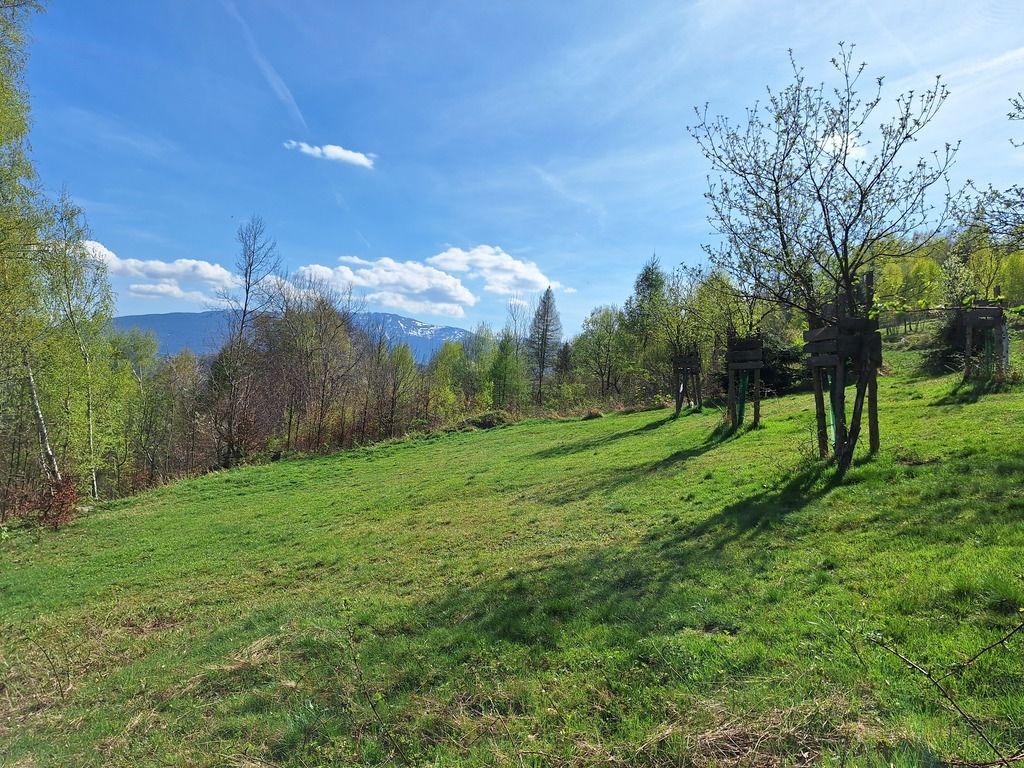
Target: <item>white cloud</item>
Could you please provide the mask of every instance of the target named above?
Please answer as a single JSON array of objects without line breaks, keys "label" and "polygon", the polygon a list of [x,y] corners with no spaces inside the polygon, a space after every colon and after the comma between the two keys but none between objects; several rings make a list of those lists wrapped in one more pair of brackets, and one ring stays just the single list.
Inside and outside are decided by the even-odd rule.
[{"label": "white cloud", "polygon": [[414,315],[419,314],[425,314],[442,315],[457,318],[461,318],[465,316],[464,306],[458,304],[432,301],[422,301],[403,294],[388,292],[377,292],[367,295],[367,300],[376,302],[384,306],[401,310]]},{"label": "white cloud", "polygon": [[830,155],[835,156],[845,151],[846,157],[852,160],[862,160],[866,158],[867,153],[865,147],[861,145],[853,135],[836,133],[825,137],[819,142],[822,149]]},{"label": "white cloud", "polygon": [[224,267],[204,260],[192,259],[177,259],[170,262],[152,259],[146,260],[120,257],[100,242],[88,240],[82,243],[91,255],[105,264],[109,273],[114,276],[140,279],[146,282],[135,282],[128,285],[128,293],[137,297],[175,299],[205,305],[216,301],[217,291],[234,288],[238,283],[237,277]]},{"label": "white cloud", "polygon": [[169,262],[157,260],[123,259],[99,242],[88,240],[83,243],[93,257],[103,261],[112,275],[158,280],[162,283],[169,280],[189,280],[205,283],[216,289],[227,289],[237,285],[238,280],[230,271],[219,265],[204,260],[190,259],[179,259]]},{"label": "white cloud", "polygon": [[487,245],[479,245],[467,251],[460,248],[451,248],[426,260],[428,264],[451,271],[465,273],[470,277],[484,279],[484,290],[495,294],[510,295],[520,292],[535,292],[549,287],[560,288],[560,284],[544,275],[534,262],[515,259],[498,247]]},{"label": "white cloud", "polygon": [[573,294],[577,293],[577,289],[572,287],[566,287],[561,290],[565,294]]},{"label": "white cloud", "polygon": [[295,150],[314,157],[358,166],[373,169],[376,155],[349,150],[337,145],[327,144],[321,146],[313,145],[301,141],[289,140],[282,145],[287,149]]},{"label": "white cloud", "polygon": [[372,261],[350,256],[339,258],[343,263],[333,268],[315,264],[302,267],[295,271],[298,277],[323,281],[341,288],[349,286],[367,291],[365,300],[409,312],[437,314],[459,317],[465,316],[464,307],[476,305],[477,297],[463,285],[460,279],[443,271],[416,261],[399,262],[386,257]]},{"label": "white cloud", "polygon": [[198,291],[183,290],[175,279],[166,279],[157,283],[145,284],[129,284],[129,293],[134,296],[148,298],[173,298],[203,304],[214,302],[215,298]]}]

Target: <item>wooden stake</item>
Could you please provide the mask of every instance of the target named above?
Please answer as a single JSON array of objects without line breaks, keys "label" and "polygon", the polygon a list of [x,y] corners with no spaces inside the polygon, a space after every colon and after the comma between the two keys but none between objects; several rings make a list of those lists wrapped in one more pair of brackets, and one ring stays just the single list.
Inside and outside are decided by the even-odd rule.
[{"label": "wooden stake", "polygon": [[846,381],[845,361],[841,359],[835,370],[835,382],[834,386],[835,392],[835,455],[840,458],[846,449],[847,441],[845,389]]},{"label": "wooden stake", "polygon": [[967,322],[965,317],[965,377],[969,377],[971,374],[972,367],[971,365],[973,340],[972,335],[972,326]]},{"label": "wooden stake", "polygon": [[880,440],[878,418],[877,400],[878,394],[878,376],[877,369],[872,363],[869,375],[868,386],[868,409],[870,453],[874,454],[878,452],[880,448]]},{"label": "wooden stake", "polygon": [[[1000,312],[1002,323],[994,328],[993,332],[995,339],[994,348],[994,352],[996,359],[996,370],[999,377],[1005,376],[1008,372],[1008,332],[1005,316],[1005,312]],[[1005,303],[1001,298],[1002,295],[1001,286],[995,285],[995,297],[998,306],[1004,307]]]},{"label": "wooden stake", "polygon": [[828,436],[822,378],[823,378],[821,367],[816,366],[812,368],[812,379],[814,392],[817,429],[818,450],[820,458],[825,458],[828,454]]},{"label": "wooden stake", "polygon": [[727,417],[730,424],[735,428],[737,419],[736,408],[736,400],[735,373],[730,366],[727,370],[728,383],[727,410]]},{"label": "wooden stake", "polygon": [[755,369],[754,372],[753,396],[754,400],[753,421],[753,427],[755,428],[759,426],[760,416],[760,379],[761,373],[760,369]]}]

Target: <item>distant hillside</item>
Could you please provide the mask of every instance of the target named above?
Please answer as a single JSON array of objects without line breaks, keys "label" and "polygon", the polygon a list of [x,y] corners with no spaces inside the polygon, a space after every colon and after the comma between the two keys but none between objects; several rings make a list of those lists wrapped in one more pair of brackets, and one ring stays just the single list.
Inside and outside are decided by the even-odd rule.
[{"label": "distant hillside", "polygon": [[[120,331],[135,329],[153,333],[157,340],[160,354],[172,355],[186,348],[197,354],[210,354],[220,347],[228,326],[228,317],[226,309],[200,312],[183,312],[122,316],[114,319],[114,326]],[[468,337],[470,332],[460,328],[427,324],[415,319],[389,313],[365,312],[355,315],[357,325],[372,333],[382,332],[391,344],[407,343],[419,363],[427,362],[432,354],[447,341],[458,341]]]},{"label": "distant hillside", "polygon": [[113,320],[114,326],[118,331],[125,332],[133,329],[153,333],[158,343],[158,349],[161,354],[172,355],[186,349],[200,355],[210,353],[218,349],[226,334],[227,324],[227,312],[223,310],[200,312],[178,312],[158,314],[133,315],[117,317]]},{"label": "distant hillside", "polygon": [[470,337],[470,332],[464,329],[448,326],[438,326],[425,323],[418,320],[390,313],[372,312],[366,312],[355,315],[356,323],[373,335],[380,333],[393,345],[404,343],[409,346],[416,360],[422,363],[428,361],[435,351],[448,341],[461,341]]}]

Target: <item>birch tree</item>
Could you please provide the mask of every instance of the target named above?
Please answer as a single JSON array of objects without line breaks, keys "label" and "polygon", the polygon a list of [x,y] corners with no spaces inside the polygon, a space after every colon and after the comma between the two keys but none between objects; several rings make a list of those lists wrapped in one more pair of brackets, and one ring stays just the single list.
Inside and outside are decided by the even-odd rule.
[{"label": "birch tree", "polygon": [[84,388],[87,454],[85,464],[88,473],[90,494],[94,500],[99,498],[95,395],[97,372],[94,360],[105,339],[107,328],[112,316],[113,298],[104,262],[93,256],[84,243],[88,238],[88,230],[81,210],[64,190],[53,208],[50,225],[39,253],[43,272],[45,297],[53,322],[64,329],[80,355],[83,368],[81,377],[74,386]]},{"label": "birch tree", "polygon": [[[31,13],[41,8],[37,2],[4,0],[0,5],[0,369],[6,382],[22,382],[38,443],[41,469],[51,488],[62,481],[62,475],[50,441],[46,418],[42,408],[34,358],[37,344],[45,332],[46,320],[42,307],[42,291],[37,260],[39,231],[45,220],[37,189],[34,171],[28,154],[29,104],[24,78],[26,57],[25,28]],[[20,410],[22,386],[5,387],[4,417]]]}]

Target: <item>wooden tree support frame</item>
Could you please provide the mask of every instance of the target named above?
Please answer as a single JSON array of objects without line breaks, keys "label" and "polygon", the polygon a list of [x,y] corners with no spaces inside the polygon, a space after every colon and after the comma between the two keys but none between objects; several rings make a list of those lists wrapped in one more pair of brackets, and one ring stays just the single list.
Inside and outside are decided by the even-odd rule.
[{"label": "wooden tree support frame", "polygon": [[[826,326],[804,331],[804,352],[809,356],[807,362],[811,370],[815,402],[818,452],[822,458],[828,457],[829,449],[826,397],[828,391],[833,430],[832,449],[843,472],[849,465],[858,436],[863,406],[867,404],[870,451],[875,454],[880,448],[877,401],[877,375],[882,363],[881,337],[877,317],[853,318],[845,316],[839,303],[825,308]],[[856,395],[849,433],[846,418],[846,388],[848,371],[855,375],[857,383]],[[869,273],[863,281],[864,307],[874,306],[873,275]],[[831,386],[825,387],[830,378]]]},{"label": "wooden tree support frame", "polygon": [[739,338],[731,331],[727,343],[727,380],[728,403],[727,414],[729,423],[735,428],[742,422],[743,414],[738,408],[740,400],[738,394],[742,377],[753,372],[753,382],[748,391],[752,394],[753,406],[753,415],[752,426],[756,428],[760,422],[761,371],[764,365],[763,356],[763,339],[759,336]]},{"label": "wooden tree support frame", "polygon": [[699,353],[694,353],[673,357],[673,375],[675,390],[675,415],[680,415],[684,402],[690,407],[698,409],[703,407],[702,392],[701,369]]},{"label": "wooden tree support frame", "polygon": [[[964,345],[964,378],[972,378],[977,373],[973,364],[975,339],[987,337],[992,341],[992,353],[990,361],[994,369],[987,371],[1001,377],[1009,372],[1009,332],[1006,312],[1001,302],[994,302],[975,302],[973,306],[958,312],[958,322],[963,329]],[[996,296],[1000,295],[1000,287],[996,286]]]},{"label": "wooden tree support frame", "polygon": [[[838,456],[844,449],[848,440],[846,417],[846,390],[848,369],[858,377],[867,376],[865,391],[868,414],[870,449],[873,454],[880,446],[877,404],[877,374],[882,362],[881,339],[876,320],[840,318],[835,324],[804,332],[804,351],[809,357],[807,363],[811,369],[812,381],[814,391],[819,455],[823,458],[829,454],[827,415],[825,396],[828,389],[833,420],[833,452]],[[832,386],[825,386],[830,377]]]}]

